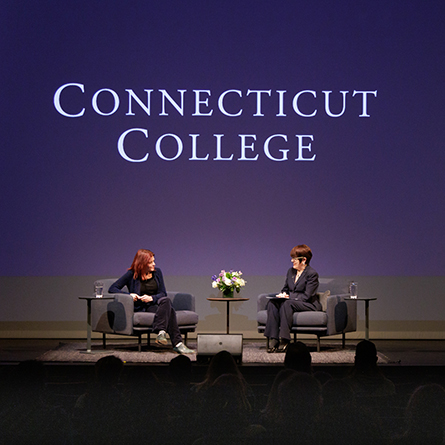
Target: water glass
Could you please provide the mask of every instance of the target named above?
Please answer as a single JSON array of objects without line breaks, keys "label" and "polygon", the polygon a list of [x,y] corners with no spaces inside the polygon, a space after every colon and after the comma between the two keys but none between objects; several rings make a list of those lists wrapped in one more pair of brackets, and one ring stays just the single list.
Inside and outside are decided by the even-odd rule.
[{"label": "water glass", "polygon": [[358,294],[358,283],[354,281],[351,281],[349,287],[350,294],[350,298],[356,299]]},{"label": "water glass", "polygon": [[101,282],[95,282],[94,286],[94,290],[96,298],[102,298],[103,296],[104,284]]}]

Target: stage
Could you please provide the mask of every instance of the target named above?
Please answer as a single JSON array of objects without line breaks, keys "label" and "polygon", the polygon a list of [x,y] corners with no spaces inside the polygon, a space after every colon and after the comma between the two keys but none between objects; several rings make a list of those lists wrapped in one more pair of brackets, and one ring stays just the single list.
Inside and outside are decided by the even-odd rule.
[{"label": "stage", "polygon": [[[445,366],[445,342],[441,340],[372,340],[375,344],[379,353],[387,358],[387,362],[381,366]],[[87,340],[79,339],[0,339],[0,365],[13,364],[21,361],[37,359],[58,349],[62,345],[75,345],[81,349],[85,349]],[[338,340],[322,339],[320,355],[338,348]],[[127,347],[131,353],[137,341],[133,338],[117,341],[123,347]],[[316,341],[309,339],[301,339],[309,347],[313,358],[316,350]],[[359,340],[346,340],[346,346],[348,350],[355,347]],[[102,344],[100,340],[93,340],[93,350],[102,350]],[[261,340],[244,340],[243,345],[253,344],[261,344]],[[196,346],[196,340],[192,339],[188,342],[191,347]],[[111,341],[107,351],[112,354]],[[259,347],[265,347],[265,342]],[[146,351],[146,346],[143,346],[143,351]]]},{"label": "stage", "polygon": [[[445,342],[441,340],[371,340],[375,343],[380,356],[385,358],[378,363],[383,366],[445,366]],[[46,362],[58,363],[51,356],[51,351],[56,351],[65,345],[71,345],[79,352],[86,349],[86,341],[82,339],[0,339],[0,365],[13,364],[21,361],[37,359],[45,361],[45,355],[50,358]],[[339,340],[322,339],[320,353],[316,353],[316,341],[304,338],[303,342],[307,344],[310,349],[314,365],[326,363],[326,361],[317,361],[318,357],[329,354],[334,350],[339,349]],[[259,356],[262,352],[269,357],[256,363],[250,359],[241,366],[248,366],[254,364],[280,364],[281,354],[268,354],[265,350],[265,341],[244,339],[243,350],[248,349],[251,344],[257,345]],[[124,350],[135,355],[139,354],[135,351],[136,339],[122,339],[110,341],[105,353],[113,354],[113,344],[119,344],[119,350]],[[360,340],[346,340],[346,350],[351,351]],[[101,340],[93,340],[93,350],[98,351],[102,350]],[[82,362],[95,362],[97,353],[90,358],[81,359]],[[169,361],[164,358],[152,361],[155,363],[165,363]],[[196,346],[196,340],[192,338],[189,342],[190,347]],[[175,354],[164,349],[171,360]],[[152,352],[158,356],[162,350],[155,350],[154,346],[150,349],[158,352]],[[147,354],[147,348],[144,344],[142,354]],[[336,364],[348,364],[348,362],[340,362]],[[191,355],[192,362],[196,356]],[[138,358],[137,362],[145,362]]]},{"label": "stage", "polygon": [[[155,364],[168,364],[177,354],[169,347],[160,347],[153,343],[149,346],[145,345],[139,353],[136,341],[108,341],[105,350],[101,341],[93,342],[91,354],[86,352],[84,342],[60,342],[56,348],[48,351],[37,357],[38,361],[57,363],[95,363],[101,356],[112,355],[119,357],[124,363]],[[238,352],[233,354],[241,364],[260,365],[283,365],[285,353],[267,353],[266,341],[244,341],[242,347]],[[327,344],[321,352],[311,351],[312,364],[329,364],[334,365],[354,363],[355,348],[352,344],[342,348],[341,342]],[[198,352],[188,355],[192,362],[205,363],[218,351],[204,355],[200,351],[196,341],[190,341],[187,346]],[[391,360],[383,354],[379,353],[378,364],[386,364]]]}]

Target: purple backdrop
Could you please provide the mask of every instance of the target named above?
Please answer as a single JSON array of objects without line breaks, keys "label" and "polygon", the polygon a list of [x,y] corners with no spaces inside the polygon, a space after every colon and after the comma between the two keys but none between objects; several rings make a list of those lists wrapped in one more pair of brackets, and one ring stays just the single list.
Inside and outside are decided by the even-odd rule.
[{"label": "purple backdrop", "polygon": [[[444,237],[444,99],[444,3],[440,1],[307,2],[299,1],[264,2],[252,1],[199,2],[11,1],[2,2],[0,55],[2,159],[1,275],[120,275],[140,246],[154,250],[165,275],[211,275],[223,268],[235,268],[251,275],[283,275],[289,264],[289,251],[295,244],[306,243],[314,250],[314,265],[321,275],[443,275]],[[263,145],[271,137],[268,156]]]}]

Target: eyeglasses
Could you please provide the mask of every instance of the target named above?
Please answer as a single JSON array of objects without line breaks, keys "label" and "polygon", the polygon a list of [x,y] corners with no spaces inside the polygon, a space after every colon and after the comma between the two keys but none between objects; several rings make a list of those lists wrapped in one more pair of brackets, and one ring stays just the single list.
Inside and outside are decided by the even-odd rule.
[{"label": "eyeglasses", "polygon": [[306,257],[293,257],[292,259],[291,257],[291,262],[299,261],[300,260]]}]

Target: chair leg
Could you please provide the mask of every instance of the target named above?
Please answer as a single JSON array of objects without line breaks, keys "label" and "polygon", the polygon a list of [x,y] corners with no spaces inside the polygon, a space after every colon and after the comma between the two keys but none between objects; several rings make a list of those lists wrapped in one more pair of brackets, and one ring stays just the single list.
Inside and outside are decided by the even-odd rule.
[{"label": "chair leg", "polygon": [[296,332],[292,333],[294,334],[294,343],[298,342],[297,341],[297,333]]},{"label": "chair leg", "polygon": [[107,334],[103,333],[102,344],[103,342],[103,349],[106,349],[106,335]]},{"label": "chair leg", "polygon": [[150,347],[151,335],[149,331],[147,334],[147,346]]},{"label": "chair leg", "polygon": [[320,352],[321,346],[320,336],[317,335],[317,352]]},{"label": "chair leg", "polygon": [[186,331],[185,330],[184,337],[184,343],[187,347],[187,336],[188,332]]},{"label": "chair leg", "polygon": [[140,333],[138,336],[138,352],[141,352],[142,347],[141,346],[142,335]]},{"label": "chair leg", "polygon": [[342,336],[342,349],[345,349],[345,334],[343,331]]}]

